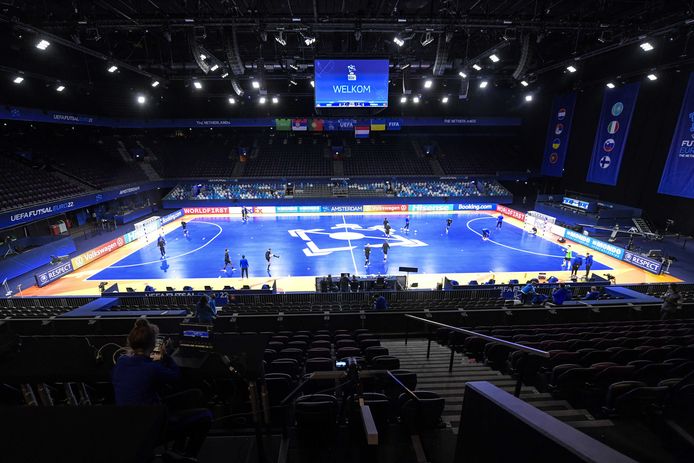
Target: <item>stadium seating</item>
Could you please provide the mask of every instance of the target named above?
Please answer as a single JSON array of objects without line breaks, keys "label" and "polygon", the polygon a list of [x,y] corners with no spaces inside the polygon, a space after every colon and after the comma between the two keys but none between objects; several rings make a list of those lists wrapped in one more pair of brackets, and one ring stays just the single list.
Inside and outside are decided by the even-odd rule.
[{"label": "stadium seating", "polygon": [[60,176],[38,167],[33,167],[18,160],[12,159],[6,156],[0,156],[0,210],[6,210],[38,204],[47,203],[85,193],[87,188]]},{"label": "stadium seating", "polygon": [[235,165],[239,158],[237,140],[233,137],[226,136],[220,133],[181,132],[173,136],[167,136],[155,137],[145,142],[154,157],[152,164],[158,173],[164,178],[192,178],[197,177],[212,178],[227,177],[232,175]]},{"label": "stadium seating", "polygon": [[439,136],[430,137],[438,146],[437,160],[446,174],[469,175],[494,174],[499,171],[506,171],[523,170],[520,155],[521,151],[513,137],[499,136]]},{"label": "stadium seating", "polygon": [[276,176],[285,177],[308,176],[332,176],[332,161],[324,156],[325,144],[316,139],[311,139],[275,137],[270,139],[267,143],[261,143],[258,148],[257,157],[252,157],[245,168],[244,175],[251,177],[261,177]]},{"label": "stadium seating", "polygon": [[356,140],[350,147],[350,155],[344,160],[344,171],[346,175],[355,176],[414,175],[430,175],[434,173],[428,161],[416,155],[409,139],[395,141],[387,138],[380,139]]}]

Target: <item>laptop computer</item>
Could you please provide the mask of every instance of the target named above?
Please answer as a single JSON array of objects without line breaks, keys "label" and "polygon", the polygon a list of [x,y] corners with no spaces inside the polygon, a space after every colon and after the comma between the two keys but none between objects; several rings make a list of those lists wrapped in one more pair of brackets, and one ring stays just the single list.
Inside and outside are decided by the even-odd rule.
[{"label": "laptop computer", "polygon": [[199,324],[182,324],[178,348],[172,353],[172,358],[180,368],[201,368],[212,352],[214,348],[211,326]]}]

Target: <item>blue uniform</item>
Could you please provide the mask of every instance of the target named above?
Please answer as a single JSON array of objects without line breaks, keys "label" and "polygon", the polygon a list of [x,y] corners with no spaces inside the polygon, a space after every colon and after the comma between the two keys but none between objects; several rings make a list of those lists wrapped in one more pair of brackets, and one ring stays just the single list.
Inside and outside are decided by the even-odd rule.
[{"label": "blue uniform", "polygon": [[562,305],[564,301],[571,299],[571,294],[569,290],[565,288],[559,287],[553,291],[552,295],[553,301],[556,305]]},{"label": "blue uniform", "polygon": [[496,227],[498,228],[502,228],[504,218],[503,215],[499,215],[497,218],[497,222]]},{"label": "blue uniform", "polygon": [[482,235],[483,239],[489,238],[490,234],[490,233],[489,229],[483,228],[482,231]]},{"label": "blue uniform", "polygon": [[571,269],[572,267],[571,275],[576,275],[578,270],[583,264],[583,260],[581,256],[577,255],[574,259],[573,257]]}]

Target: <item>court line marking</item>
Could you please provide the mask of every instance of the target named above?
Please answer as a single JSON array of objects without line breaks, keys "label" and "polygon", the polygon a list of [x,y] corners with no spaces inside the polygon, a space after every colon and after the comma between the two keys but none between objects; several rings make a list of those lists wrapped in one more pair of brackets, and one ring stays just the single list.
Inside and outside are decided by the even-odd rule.
[{"label": "court line marking", "polygon": [[[201,246],[197,248],[187,252],[175,256],[148,262],[134,264],[120,265],[114,265],[107,267],[101,270],[117,268],[128,268],[141,266],[148,265],[155,263],[160,263],[164,260],[174,260],[187,255],[191,254],[200,250],[204,248],[215,240],[218,236],[222,234],[223,230],[221,226],[217,224],[212,222],[200,221],[195,221],[195,223],[203,223],[212,225],[216,226],[219,230],[217,234]],[[134,252],[137,252],[145,248],[143,247]],[[174,228],[171,232],[167,233],[167,235],[172,232],[176,230]],[[122,259],[128,258],[127,256]]]},{"label": "court line marking", "polygon": [[[536,252],[522,249],[511,246],[506,245],[493,240],[490,238],[486,240],[497,245],[513,250],[530,254],[549,257],[558,258],[565,258],[561,255],[554,255]],[[482,237],[482,234],[476,231],[471,228],[470,223],[478,220],[491,219],[497,219],[493,217],[480,217],[469,220],[466,224],[467,227],[470,231],[479,236]],[[545,238],[540,237],[541,240]]]},{"label": "court line marking", "polygon": [[[350,248],[350,252],[352,259],[354,267],[354,274],[357,274],[358,272],[355,258],[352,245],[350,239],[348,239],[348,245]],[[345,227],[345,232],[348,232],[348,229],[346,220],[344,215],[342,215],[343,223]]]}]

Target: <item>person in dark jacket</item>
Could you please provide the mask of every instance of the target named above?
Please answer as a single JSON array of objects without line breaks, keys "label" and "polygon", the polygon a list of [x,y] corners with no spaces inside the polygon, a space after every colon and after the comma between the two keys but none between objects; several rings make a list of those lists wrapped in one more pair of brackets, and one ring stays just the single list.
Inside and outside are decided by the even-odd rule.
[{"label": "person in dark jacket", "polygon": [[560,283],[558,288],[555,288],[552,294],[552,299],[553,303],[557,305],[561,305],[567,300],[571,300],[571,292],[566,288],[564,283]]},{"label": "person in dark jacket", "polygon": [[[205,440],[212,421],[212,416],[209,410],[198,406],[202,401],[202,393],[198,390],[190,390],[163,397],[159,395],[163,386],[177,382],[181,375],[178,366],[167,354],[165,343],[161,344],[157,353],[153,356],[159,330],[157,326],[149,323],[146,319],[138,319],[128,336],[128,354],[121,356],[117,361],[112,372],[112,383],[114,387],[116,406],[142,406],[164,404],[167,409],[167,428],[162,440],[167,441],[174,440],[174,452],[185,457],[196,457]],[[181,461],[195,461],[190,459]]]},{"label": "person in dark jacket", "polygon": [[388,305],[387,301],[383,295],[379,295],[375,300],[373,306],[374,310],[381,311],[387,310],[388,306]]},{"label": "person in dark jacket", "polygon": [[584,261],[586,272],[586,280],[590,279],[589,278],[590,270],[593,264],[593,258],[592,254],[588,253],[587,253]]},{"label": "person in dark jacket", "polygon": [[667,292],[662,296],[663,302],[660,312],[661,316],[661,320],[672,318],[673,314],[677,309],[678,304],[681,298],[681,296],[678,291],[676,285],[669,283]]},{"label": "person in dark jacket", "polygon": [[600,297],[600,292],[596,286],[592,286],[589,292],[585,295],[584,300],[598,300]]},{"label": "person in dark jacket", "polygon": [[202,295],[200,299],[196,306],[195,317],[199,323],[212,324],[214,319],[216,316],[211,305],[209,301],[208,296]]}]

